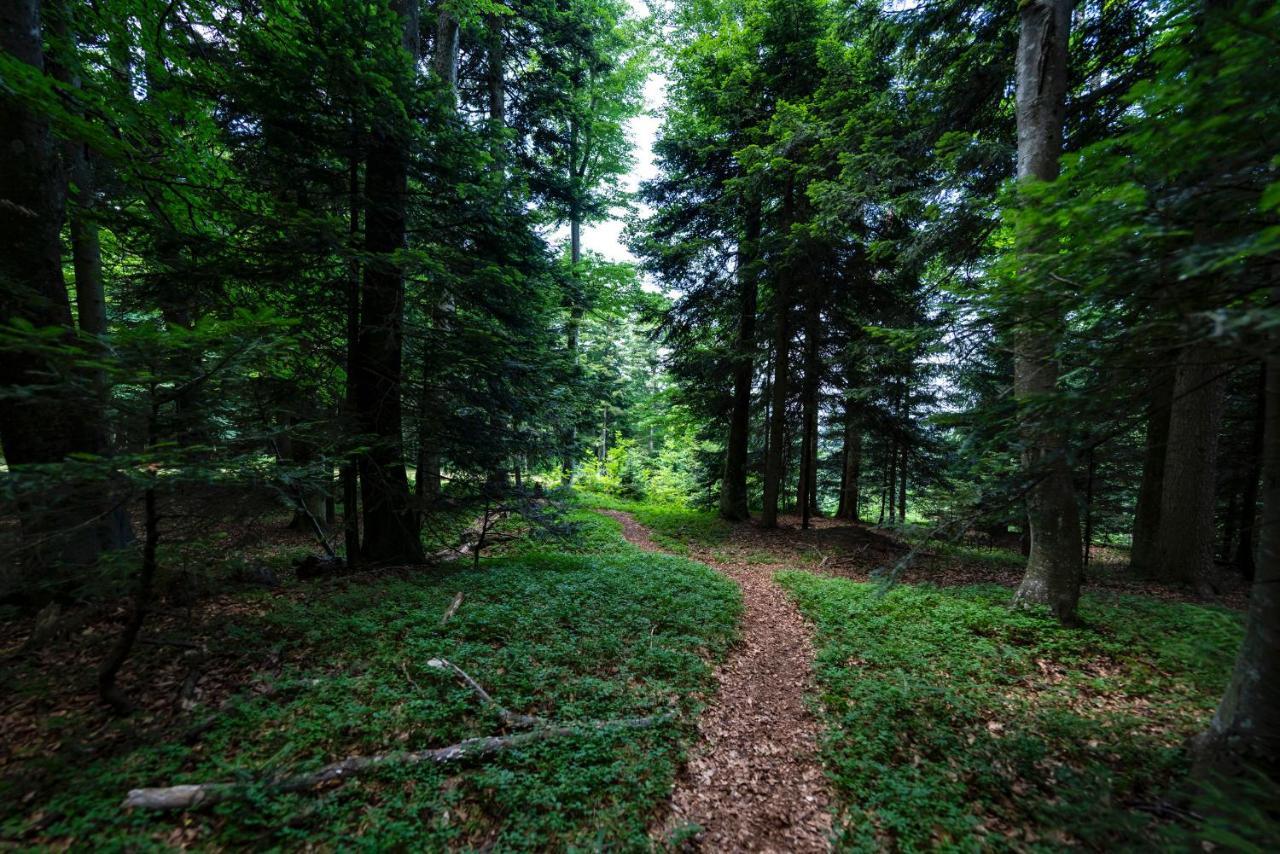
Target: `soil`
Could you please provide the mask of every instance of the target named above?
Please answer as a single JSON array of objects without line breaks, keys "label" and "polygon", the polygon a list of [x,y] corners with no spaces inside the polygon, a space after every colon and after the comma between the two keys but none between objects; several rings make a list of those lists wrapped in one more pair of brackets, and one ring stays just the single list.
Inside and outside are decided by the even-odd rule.
[{"label": "soil", "polygon": [[[745,605],[741,641],[717,671],[718,692],[699,722],[700,741],[677,780],[667,813],[654,825],[655,842],[676,838],[692,824],[702,829],[682,842],[687,849],[711,851],[814,852],[829,850],[832,798],[818,758],[818,723],[805,701],[813,686],[811,629],[772,577],[778,566],[707,562],[739,584]],[[624,512],[602,511],[622,522],[625,539],[644,550],[660,551],[645,528]]]}]

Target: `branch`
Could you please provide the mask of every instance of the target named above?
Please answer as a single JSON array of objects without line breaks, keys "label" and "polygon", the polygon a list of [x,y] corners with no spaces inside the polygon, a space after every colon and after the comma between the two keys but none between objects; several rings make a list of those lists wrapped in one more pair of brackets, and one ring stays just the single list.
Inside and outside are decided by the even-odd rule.
[{"label": "branch", "polygon": [[224,783],[205,783],[130,790],[122,807],[161,811],[189,809],[245,796],[259,786],[278,792],[303,792],[328,783],[340,784],[350,778],[390,765],[444,764],[491,756],[509,748],[523,746],[558,737],[606,731],[649,728],[670,720],[671,714],[549,726],[513,735],[471,738],[446,747],[414,752],[405,752],[349,757],[310,773],[298,774],[254,784]]},{"label": "branch", "polygon": [[493,708],[505,722],[513,726],[522,727],[549,726],[550,722],[540,717],[511,712],[496,701],[470,676],[463,670],[447,660],[434,658],[426,661],[426,666],[452,673],[478,696],[483,703]]}]

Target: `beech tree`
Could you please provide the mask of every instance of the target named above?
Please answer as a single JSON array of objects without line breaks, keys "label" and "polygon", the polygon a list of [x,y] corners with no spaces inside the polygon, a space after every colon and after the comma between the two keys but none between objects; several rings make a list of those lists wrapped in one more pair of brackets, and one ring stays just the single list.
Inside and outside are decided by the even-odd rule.
[{"label": "beech tree", "polygon": [[[1031,296],[1015,322],[1015,394],[1025,409],[1023,465],[1028,480],[1027,505],[1031,542],[1026,573],[1014,600],[1027,605],[1049,605],[1062,621],[1073,622],[1080,589],[1081,533],[1066,443],[1056,429],[1034,410],[1044,396],[1052,394],[1058,382],[1055,355],[1057,328],[1062,321],[1054,314],[1047,315]],[[1067,80],[1067,64],[1073,0],[1034,0],[1020,5],[1020,31],[1016,69],[1017,83],[1018,180],[1048,182],[1057,179],[1061,154]],[[1038,235],[1023,234],[1021,241],[1035,241]],[[1042,281],[1040,288],[1053,289],[1054,284]]]}]

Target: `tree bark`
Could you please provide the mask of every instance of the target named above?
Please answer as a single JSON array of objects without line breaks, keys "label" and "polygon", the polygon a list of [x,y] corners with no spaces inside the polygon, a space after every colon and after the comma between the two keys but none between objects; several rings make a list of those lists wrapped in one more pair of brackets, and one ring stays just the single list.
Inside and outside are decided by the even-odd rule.
[{"label": "tree bark", "polygon": [[[69,343],[75,331],[62,270],[60,232],[63,221],[66,183],[47,120],[15,98],[0,98],[0,133],[6,158],[0,176],[0,313],[4,321],[21,319],[38,328],[62,328]],[[94,395],[92,378],[77,371],[71,376],[58,376],[58,369],[44,356],[35,351],[5,353],[0,359],[0,388],[25,389],[27,393],[0,397],[0,440],[11,474],[28,465],[60,463],[75,452],[103,454],[105,433],[99,420],[85,415],[86,404]],[[25,563],[37,572],[56,565],[87,566],[95,562],[101,549],[99,526],[94,521],[102,512],[100,489],[78,487],[53,491],[42,501],[25,502],[19,509]],[[39,72],[44,70],[39,0],[1,0],[0,5],[0,49]]]},{"label": "tree bark", "polygon": [[749,444],[751,391],[753,372],[757,302],[757,284],[754,266],[761,226],[759,208],[754,201],[748,201],[745,213],[744,235],[738,250],[737,273],[739,288],[739,319],[733,369],[733,401],[719,506],[720,516],[732,522],[750,519],[747,485],[747,467]]},{"label": "tree bark", "polygon": [[[777,274],[772,308],[774,313],[773,338],[774,368],[772,382],[768,450],[766,458],[763,503],[760,526],[764,528],[776,528],[780,501],[784,487],[785,469],[783,457],[786,440],[786,404],[789,391],[788,363],[790,356],[790,314],[792,297],[791,272],[784,267]],[[782,231],[788,232],[793,215],[793,188],[789,182],[785,193]]]},{"label": "tree bark", "polygon": [[845,425],[842,480],[839,507],[837,514],[838,518],[859,521],[861,457],[862,453],[863,432],[852,404],[846,401],[845,408]]},{"label": "tree bark", "polygon": [[[436,29],[436,38],[432,63],[435,73],[447,87],[448,91],[456,97],[457,74],[459,53],[459,24],[456,18],[446,9],[442,7],[437,10]],[[418,56],[416,50],[413,55]]]},{"label": "tree bark", "polygon": [[[572,298],[566,330],[566,348],[573,365],[577,365],[580,330],[584,312],[579,294],[575,293]],[[561,465],[561,484],[567,486],[572,483],[574,461],[573,457],[577,444],[577,428],[575,423],[568,430],[562,440],[563,445]],[[576,284],[578,265],[581,260],[581,219],[575,204],[570,213],[570,258],[572,270],[571,275]]]},{"label": "tree bark", "polygon": [[[1280,356],[1272,354],[1266,364],[1265,437],[1263,455],[1263,505],[1254,578],[1251,590],[1244,639],[1232,676],[1207,732],[1197,741],[1199,770],[1233,774],[1243,765],[1257,766],[1274,779],[1280,779]],[[1272,302],[1280,302],[1280,294],[1274,294]]]},{"label": "tree bark", "polygon": [[901,457],[899,475],[899,500],[898,504],[899,522],[905,524],[907,508],[908,467],[909,459],[909,449],[904,442],[901,452]]},{"label": "tree bark", "polygon": [[142,560],[129,618],[124,630],[100,666],[97,676],[98,689],[100,698],[114,709],[117,714],[128,714],[133,711],[133,703],[117,688],[116,681],[119,671],[129,656],[150,610],[157,570],[158,516],[154,486],[148,486],[144,493],[145,529]]},{"label": "tree bark", "polygon": [[892,525],[896,517],[897,466],[898,458],[898,443],[896,439],[888,444],[887,451],[889,459],[887,476],[885,484],[885,490],[887,498],[887,514],[888,522]]},{"label": "tree bark", "polygon": [[[1023,415],[1021,425],[1024,436],[1023,469],[1028,479],[1027,505],[1031,531],[1031,550],[1024,578],[1013,600],[1018,606],[1048,605],[1063,624],[1075,622],[1081,582],[1081,532],[1065,442],[1059,430]],[[1020,10],[1020,32],[1016,68],[1017,178],[1022,182],[1054,180],[1058,177],[1065,109],[1068,46],[1073,0],[1024,0]],[[1043,321],[1043,312],[1029,308],[1021,314],[1015,338],[1015,397],[1022,403],[1031,403],[1053,394],[1057,384],[1057,364],[1053,361],[1056,332],[1053,320],[1044,326],[1032,326]],[[1026,243],[1031,237],[1022,235],[1027,250],[1035,247]],[[1048,281],[1038,284],[1044,288],[1056,287]]]},{"label": "tree bark", "polygon": [[1258,487],[1265,444],[1266,404],[1266,370],[1265,364],[1259,374],[1259,379],[1256,410],[1253,425],[1251,456],[1245,468],[1238,523],[1238,544],[1233,562],[1246,578],[1253,580],[1255,568],[1255,526],[1257,515]]},{"label": "tree bark", "polygon": [[1195,588],[1203,593],[1210,592],[1209,575],[1213,565],[1215,533],[1214,520],[1216,487],[1218,434],[1222,416],[1226,371],[1221,362],[1222,355],[1210,342],[1186,346],[1179,355],[1174,386],[1164,473],[1164,482],[1157,539],[1156,562],[1161,577]]},{"label": "tree bark", "polygon": [[501,17],[497,15],[490,15],[485,18],[488,35],[486,73],[488,90],[490,130],[494,137],[495,151],[495,158],[501,159],[502,143],[503,139],[502,134],[506,123],[505,43]]},{"label": "tree bark", "polygon": [[802,529],[808,529],[811,515],[817,515],[816,486],[816,465],[817,457],[819,388],[821,364],[820,359],[821,311],[819,287],[817,281],[810,281],[805,300],[804,327],[805,346],[804,375],[801,392],[802,416],[801,457],[797,488],[797,506],[802,518]]},{"label": "tree bark", "polygon": [[1146,435],[1142,478],[1134,517],[1130,563],[1133,572],[1145,575],[1153,574],[1161,504],[1164,485],[1164,471],[1173,393],[1174,371],[1170,368],[1160,368],[1155,373],[1148,403]]},{"label": "tree bark", "polygon": [[[412,130],[390,114],[373,118],[365,172],[366,223],[364,244],[368,257],[364,267],[356,392],[357,412],[369,447],[360,460],[364,531],[362,557],[373,563],[421,563],[424,557],[403,459],[401,384],[403,367],[404,273],[395,255],[404,248],[406,236],[406,207],[409,139]],[[392,4],[403,23],[401,47],[407,55],[394,86],[396,96],[406,103],[410,98],[417,56],[416,3],[411,0],[393,0]]]},{"label": "tree bark", "polygon": [[[344,405],[345,428],[353,433],[358,429],[357,402],[357,372],[359,368],[360,302],[361,271],[356,249],[360,232],[360,215],[361,207],[359,165],[360,161],[356,143],[357,131],[353,118],[351,148],[348,157],[349,249],[351,256],[346,284],[346,371]],[[358,565],[360,557],[359,509],[358,505],[359,489],[358,473],[360,464],[358,455],[352,454],[344,459],[339,471],[343,500],[343,512],[345,555],[349,568]]]},{"label": "tree bark", "polygon": [[787,316],[789,312],[789,299],[784,287],[775,296],[774,345],[775,358],[770,399],[771,408],[768,435],[769,447],[766,459],[763,501],[760,525],[765,528],[776,528],[781,492],[785,473],[783,462],[784,444],[786,440],[786,404],[788,393],[788,376],[787,361],[789,357],[790,334]]}]

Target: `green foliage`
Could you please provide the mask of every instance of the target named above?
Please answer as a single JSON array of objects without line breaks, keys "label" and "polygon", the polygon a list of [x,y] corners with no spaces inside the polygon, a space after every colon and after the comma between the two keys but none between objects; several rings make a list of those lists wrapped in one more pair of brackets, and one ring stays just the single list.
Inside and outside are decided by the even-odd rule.
[{"label": "green foliage", "polygon": [[668,550],[678,553],[688,553],[690,546],[710,547],[727,540],[733,529],[732,524],[709,512],[661,502],[625,500],[594,493],[582,493],[578,498],[585,506],[624,511],[633,514],[637,521],[649,530],[654,540]]},{"label": "green foliage", "polygon": [[[598,848],[648,851],[646,827],[655,807],[665,797],[693,731],[694,716],[712,684],[711,668],[733,638],[740,605],[734,585],[699,563],[641,553],[620,542],[615,522],[579,512],[573,554],[548,545],[484,563],[482,571],[448,570],[407,578],[369,578],[323,585],[306,594],[274,599],[265,614],[233,616],[223,628],[219,645],[250,663],[268,656],[286,662],[279,674],[262,672],[194,747],[140,733],[133,750],[86,762],[69,749],[38,760],[50,786],[39,803],[21,802],[10,779],[0,793],[4,836],[22,840],[31,814],[43,815],[39,840],[73,840],[80,845],[151,848],[166,838],[215,847],[321,846],[434,849],[492,844],[503,850]],[[674,722],[656,728],[558,739],[464,766],[394,768],[322,793],[285,796],[262,791],[246,802],[228,802],[190,820],[119,810],[120,797],[131,787],[191,781],[254,779],[280,771],[306,769],[349,754],[430,747],[502,731],[501,721],[454,680],[422,665],[431,657],[446,657],[470,673],[500,702],[515,711],[567,721],[677,712]],[[439,617],[459,589],[466,597],[457,615],[442,628]],[[75,720],[57,716],[42,722],[75,740]]]},{"label": "green foliage", "polygon": [[1086,628],[1064,629],[1050,618],[1008,608],[1009,591],[991,587],[945,588],[899,586],[885,592],[876,586],[800,573],[782,573],[778,577],[817,628],[817,670],[824,724],[823,755],[842,802],[839,846],[845,850],[918,850],[926,848],[1054,850],[1072,842],[1094,849],[1186,845],[1194,836],[1188,827],[1160,822],[1140,808],[1174,796],[1188,764],[1182,742],[1202,729],[1226,681],[1242,633],[1239,615],[1220,609],[1123,596],[1086,596],[1080,609]]}]

